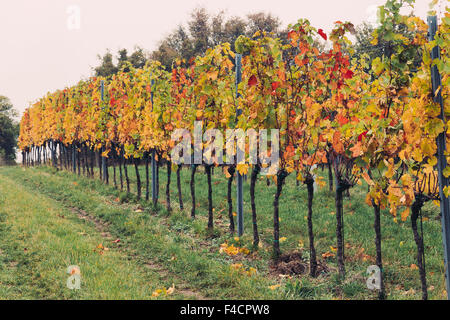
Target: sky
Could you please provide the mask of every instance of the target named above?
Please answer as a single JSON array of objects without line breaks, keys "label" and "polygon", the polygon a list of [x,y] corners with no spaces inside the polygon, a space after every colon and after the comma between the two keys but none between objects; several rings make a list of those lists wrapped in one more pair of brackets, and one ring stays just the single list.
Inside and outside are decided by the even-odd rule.
[{"label": "sky", "polygon": [[[272,13],[281,19],[283,27],[302,18],[308,18],[314,26],[329,32],[336,20],[349,21],[356,25],[366,21],[374,21],[377,6],[383,4],[384,0],[213,0],[204,1],[196,0],[68,0],[0,0],[0,94],[9,97],[20,116],[30,103],[52,91],[76,84],[79,80],[92,75],[92,68],[99,63],[97,55],[105,53],[108,48],[115,54],[119,48],[125,48],[131,51],[137,45],[149,51],[156,49],[158,42],[180,24],[185,24],[194,8],[204,7],[213,14],[223,10],[230,16],[244,16],[249,13],[264,11]],[[425,19],[429,0],[416,0],[415,14]]]}]

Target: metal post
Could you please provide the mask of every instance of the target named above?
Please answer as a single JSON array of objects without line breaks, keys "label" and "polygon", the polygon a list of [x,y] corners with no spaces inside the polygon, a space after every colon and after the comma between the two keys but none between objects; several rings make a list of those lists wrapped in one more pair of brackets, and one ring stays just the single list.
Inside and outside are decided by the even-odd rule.
[{"label": "metal post", "polygon": [[[437,151],[439,187],[442,233],[444,254],[444,264],[446,280],[447,295],[447,299],[450,300],[450,273],[449,269],[450,245],[450,209],[449,200],[444,194],[443,190],[448,184],[448,179],[443,175],[443,171],[447,166],[445,154],[446,148],[445,131],[437,137]],[[433,98],[434,102],[439,103],[441,110],[439,117],[441,119],[445,122],[443,102],[440,88],[438,92],[436,92],[441,86],[441,78],[437,66],[433,65],[431,68],[431,74]],[[428,35],[429,41],[433,41],[437,30],[437,16],[428,16],[427,20],[429,28]],[[437,46],[432,49],[431,56],[431,60],[440,59],[440,48]]]},{"label": "metal post", "polygon": [[[152,150],[151,163],[151,168],[152,176],[151,174],[152,180],[152,201],[155,205],[156,204],[158,196],[157,183],[156,184],[157,180],[156,174],[157,176],[156,164],[156,160],[155,158],[156,154],[155,150]],[[153,91],[154,81],[152,78],[151,83],[151,93],[150,91],[151,96],[152,112],[153,110]]]},{"label": "metal post", "polygon": [[[244,229],[243,206],[243,176],[237,170],[237,198],[236,202],[237,210],[237,223],[238,235],[239,237],[243,235]],[[236,77],[235,81],[236,87],[236,98],[240,97],[239,96],[238,91],[238,85],[242,79],[241,68],[242,54],[236,54],[235,59],[236,72],[235,77]],[[236,113],[236,119],[242,114],[242,110],[239,108],[237,108]],[[237,162],[237,156],[236,159]]]},{"label": "metal post", "polygon": [[76,170],[76,150],[75,150],[76,148],[74,144],[72,144],[72,169],[75,174]]},{"label": "metal post", "polygon": [[[106,160],[106,156],[105,158],[102,154],[101,158],[102,172],[102,180],[105,181],[106,181],[107,174],[106,169],[107,171]],[[101,101],[104,102],[104,82],[105,81],[101,80]],[[101,154],[105,149],[103,147],[100,150]]]}]

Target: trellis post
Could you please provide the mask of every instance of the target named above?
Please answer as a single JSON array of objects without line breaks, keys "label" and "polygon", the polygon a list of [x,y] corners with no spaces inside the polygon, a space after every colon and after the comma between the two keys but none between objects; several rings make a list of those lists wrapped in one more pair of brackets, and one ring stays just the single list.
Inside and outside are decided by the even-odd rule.
[{"label": "trellis post", "polygon": [[[152,200],[153,204],[156,204],[158,195],[157,188],[156,178],[157,173],[156,166],[156,158],[155,160],[156,153],[154,149],[152,151],[151,160],[151,164],[152,184]],[[151,91],[150,93],[151,97],[152,113],[153,111],[153,87],[155,83],[153,78],[151,81]]]},{"label": "trellis post", "polygon": [[[239,237],[243,235],[244,229],[243,206],[243,177],[237,169],[237,197],[236,201],[237,211],[237,223],[238,235]],[[235,75],[236,93],[236,98],[240,97],[238,91],[238,86],[242,79],[241,69],[242,65],[242,54],[236,54],[235,59],[235,63],[236,71]],[[236,119],[242,114],[242,110],[238,107],[236,111]],[[237,165],[238,158],[236,154],[236,163]]]},{"label": "trellis post", "polygon": [[[445,132],[442,132],[437,139],[437,158],[440,204],[443,245],[444,253],[444,265],[446,281],[447,295],[447,299],[450,300],[450,273],[449,269],[450,243],[450,209],[449,200],[444,192],[444,188],[448,186],[448,179],[444,176],[443,172],[447,165],[445,156],[446,146]],[[443,103],[441,92],[441,77],[436,65],[432,64],[431,71],[431,77],[433,98],[434,102],[439,103],[441,111],[439,117],[445,124],[445,119]],[[437,16],[428,16],[427,20],[429,29],[428,30],[429,41],[433,41],[437,30]],[[440,59],[440,48],[436,45],[431,52],[431,60]]]},{"label": "trellis post", "polygon": [[[105,158],[102,154],[101,156],[102,174],[102,180],[105,181],[106,181],[107,174],[106,157]],[[101,80],[101,101],[104,102],[104,80]],[[100,153],[103,153],[104,149],[103,146],[100,150]]]}]

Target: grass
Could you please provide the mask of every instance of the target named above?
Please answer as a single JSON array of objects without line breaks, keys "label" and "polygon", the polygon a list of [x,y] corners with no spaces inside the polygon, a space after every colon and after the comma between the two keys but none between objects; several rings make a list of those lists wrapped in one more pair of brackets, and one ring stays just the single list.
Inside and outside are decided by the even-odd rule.
[{"label": "grass", "polygon": [[[231,257],[219,252],[220,245],[226,241],[251,249],[252,225],[250,215],[249,180],[244,185],[244,236],[237,240],[229,235],[226,196],[226,178],[218,167],[213,176],[213,193],[215,228],[214,236],[207,232],[207,191],[206,176],[200,169],[196,176],[197,220],[189,218],[190,208],[189,170],[182,169],[182,187],[185,210],[178,210],[175,173],[172,175],[171,196],[173,212],[169,214],[164,208],[166,174],[163,167],[160,172],[160,206],[156,209],[144,201],[136,203],[133,195],[128,195],[98,181],[45,167],[25,169],[18,167],[2,167],[0,172],[0,200],[2,219],[0,225],[11,241],[2,244],[0,297],[9,298],[2,293],[11,290],[11,297],[22,298],[118,298],[150,297],[155,288],[169,287],[174,282],[180,296],[175,295],[157,298],[182,298],[193,292],[196,298],[239,299],[376,299],[376,293],[367,289],[365,282],[367,278],[366,268],[374,263],[375,252],[372,209],[364,203],[366,186],[357,186],[351,190],[351,199],[345,199],[345,233],[347,278],[342,282],[336,275],[335,257],[322,258],[322,254],[333,254],[335,235],[334,195],[325,189],[317,190],[314,200],[314,227],[318,257],[331,268],[331,272],[314,279],[306,275],[295,277],[279,277],[269,272],[272,238],[274,184],[266,185],[265,178],[261,177],[256,188],[258,220],[262,246],[248,256],[240,255]],[[78,232],[92,233],[93,241],[88,243],[93,248],[103,240],[94,227],[79,220],[71,208],[84,211],[108,224],[108,230],[114,238],[121,238],[122,250],[111,250],[101,255],[91,250],[92,260],[86,260],[86,269],[101,277],[104,260],[111,256],[111,263],[124,260],[136,265],[136,277],[143,271],[149,278],[148,283],[130,281],[126,290],[110,291],[93,286],[90,293],[82,289],[75,292],[64,288],[65,269],[72,260],[62,259],[88,240]],[[409,221],[395,221],[387,211],[382,213],[383,256],[388,299],[420,299],[420,287],[418,271],[410,266],[415,264],[416,249]],[[280,200],[281,236],[287,239],[280,244],[283,252],[301,251],[308,258],[306,187],[295,187],[295,178],[289,175]],[[446,299],[440,221],[435,219],[439,210],[428,203],[423,212],[426,219],[424,227],[428,284],[430,299]],[[24,235],[21,245],[35,246],[36,258],[26,264],[31,278],[19,280],[18,272],[3,262],[3,256],[23,255],[16,242],[13,231]],[[33,280],[37,271],[49,278],[59,273],[63,280],[42,292],[40,286],[49,286]],[[41,227],[52,236],[36,239],[33,232],[28,233],[20,232],[27,223],[29,230],[34,230],[35,216],[41,216]],[[230,267],[238,262],[245,268],[256,268],[256,274],[250,275]],[[124,279],[127,270],[125,263],[111,278]],[[54,256],[55,249],[59,252],[58,256],[63,260],[47,265],[47,256]],[[49,202],[68,219],[61,219],[49,209]],[[128,169],[134,193],[136,177],[131,165]],[[21,211],[15,206],[24,191],[30,197],[22,201]],[[159,265],[158,271],[146,268],[149,263]],[[145,177],[144,168],[140,168],[142,181]],[[85,263],[78,262],[83,273]],[[20,224],[14,215],[22,216]],[[68,243],[57,248],[56,243]],[[42,204],[32,197],[42,199]]]},{"label": "grass", "polygon": [[[116,244],[106,242],[91,223],[79,219],[75,213],[51,198],[1,175],[0,190],[0,231],[1,235],[0,250],[0,299],[148,299],[152,297],[152,292],[159,288],[170,286],[168,281],[164,280],[158,272],[145,268],[126,256]],[[66,282],[69,275],[65,271],[69,265],[78,265],[81,270],[81,290],[71,290],[66,287]],[[183,298],[183,295],[175,294],[169,298]],[[101,250],[97,247],[101,244],[107,249]]]}]

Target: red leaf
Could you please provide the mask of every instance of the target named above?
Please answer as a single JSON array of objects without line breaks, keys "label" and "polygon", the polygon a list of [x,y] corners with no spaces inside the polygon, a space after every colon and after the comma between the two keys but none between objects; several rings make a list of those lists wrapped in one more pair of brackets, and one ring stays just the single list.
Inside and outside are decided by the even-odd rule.
[{"label": "red leaf", "polygon": [[343,74],[345,75],[343,75],[345,79],[349,79],[352,78],[354,73],[350,70],[348,70]]},{"label": "red leaf", "polygon": [[361,141],[363,137],[365,138],[368,132],[369,131],[365,131],[358,136],[358,141]]},{"label": "red leaf", "polygon": [[251,86],[253,86],[257,84],[258,82],[258,81],[255,75],[252,75],[249,79],[248,81],[248,85]]},{"label": "red leaf", "polygon": [[327,36],[326,33],[323,32],[323,29],[318,29],[318,32],[321,37],[325,40],[327,40]]},{"label": "red leaf", "polygon": [[279,87],[280,83],[278,82],[272,82],[272,90],[275,90]]}]

